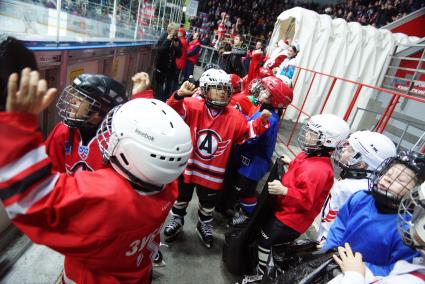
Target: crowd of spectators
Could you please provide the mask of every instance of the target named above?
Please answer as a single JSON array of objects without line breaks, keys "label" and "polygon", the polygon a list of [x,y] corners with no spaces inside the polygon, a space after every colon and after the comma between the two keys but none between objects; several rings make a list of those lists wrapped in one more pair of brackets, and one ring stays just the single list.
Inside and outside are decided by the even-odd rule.
[{"label": "crowd of spectators", "polygon": [[345,0],[333,5],[320,5],[317,3],[304,3],[296,1],[255,0],[251,1],[233,0],[200,0],[199,5],[198,12],[207,14],[207,23],[205,26],[205,19],[201,17],[196,17],[191,20],[191,26],[197,28],[207,28],[202,37],[204,44],[213,45],[220,37],[220,31],[224,25],[227,34],[232,38],[239,33],[249,37],[253,37],[266,43],[269,39],[273,30],[276,19],[281,12],[294,7],[301,7],[316,11],[322,14],[328,14],[333,18],[342,18],[349,22],[358,22],[363,25],[372,25],[379,28],[425,6],[425,2],[420,0],[382,0],[373,2],[364,0]]}]

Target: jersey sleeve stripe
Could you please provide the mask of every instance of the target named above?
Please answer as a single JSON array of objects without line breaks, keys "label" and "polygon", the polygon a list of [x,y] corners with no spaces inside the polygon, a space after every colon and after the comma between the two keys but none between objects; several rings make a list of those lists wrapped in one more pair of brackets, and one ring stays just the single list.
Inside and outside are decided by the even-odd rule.
[{"label": "jersey sleeve stripe", "polygon": [[57,181],[60,175],[58,172],[57,174],[50,176],[34,187],[31,190],[26,196],[19,200],[7,206],[5,203],[5,208],[8,215],[12,220],[16,215],[20,214],[24,214],[36,203],[44,197],[48,195],[54,188]]},{"label": "jersey sleeve stripe", "polygon": [[47,158],[46,150],[45,145],[44,145],[32,150],[17,160],[8,164],[0,169],[0,183],[8,180],[15,176],[29,167]]},{"label": "jersey sleeve stripe", "polygon": [[15,195],[24,193],[25,191],[30,189],[35,183],[40,183],[44,179],[50,175],[52,167],[51,163],[48,163],[47,165],[35,171],[31,172],[31,174],[25,177],[6,187],[0,188],[0,199],[5,202],[11,197]]}]

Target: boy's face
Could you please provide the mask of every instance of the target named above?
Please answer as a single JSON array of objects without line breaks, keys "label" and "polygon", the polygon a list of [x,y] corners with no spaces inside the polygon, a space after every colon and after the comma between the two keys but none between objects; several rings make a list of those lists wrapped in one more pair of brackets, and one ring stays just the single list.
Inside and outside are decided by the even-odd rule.
[{"label": "boy's face", "polygon": [[380,178],[377,185],[379,190],[383,191],[387,191],[396,196],[401,197],[412,190],[416,184],[416,177],[414,171],[402,164],[397,163],[391,166]]},{"label": "boy's face", "polygon": [[267,88],[260,86],[260,90],[259,92],[258,99],[261,103],[265,103],[266,104],[270,103],[271,99],[271,95]]},{"label": "boy's face", "polygon": [[210,100],[214,101],[227,102],[228,100],[229,95],[228,91],[223,88],[211,87],[208,90],[208,95],[210,99]]},{"label": "boy's face", "polygon": [[234,45],[239,45],[241,42],[240,38],[237,36],[234,38]]},{"label": "boy's face", "polygon": [[89,111],[90,107],[90,103],[86,100],[76,91],[70,96],[68,112],[70,118],[75,119],[82,119],[86,117]]},{"label": "boy's face", "polygon": [[306,131],[304,135],[306,145],[316,145],[319,138],[319,134],[313,131],[309,130],[310,131]]},{"label": "boy's face", "polygon": [[347,141],[340,147],[342,147],[339,154],[338,161],[342,164],[350,168],[357,169],[366,169],[367,165],[363,162],[358,160],[360,158],[356,156],[360,154],[359,153],[355,151],[353,147],[350,145],[348,141]]}]

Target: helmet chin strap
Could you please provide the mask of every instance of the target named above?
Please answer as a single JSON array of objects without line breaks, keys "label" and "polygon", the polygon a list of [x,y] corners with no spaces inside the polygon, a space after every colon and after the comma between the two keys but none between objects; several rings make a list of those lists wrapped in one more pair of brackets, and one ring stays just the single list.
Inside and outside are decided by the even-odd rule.
[{"label": "helmet chin strap", "polygon": [[118,160],[115,156],[111,156],[110,158],[110,162],[117,166],[123,172],[128,176],[130,181],[135,187],[135,189],[143,192],[152,193],[161,192],[164,187],[164,185],[160,186],[157,186],[143,181],[135,176],[126,169],[120,164]]}]

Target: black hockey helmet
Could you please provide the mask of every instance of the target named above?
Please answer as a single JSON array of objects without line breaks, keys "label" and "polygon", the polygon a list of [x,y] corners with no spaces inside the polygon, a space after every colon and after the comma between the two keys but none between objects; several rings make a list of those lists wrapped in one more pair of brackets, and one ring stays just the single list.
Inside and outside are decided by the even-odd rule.
[{"label": "black hockey helmet", "polygon": [[57,107],[59,111],[59,115],[64,123],[70,127],[95,126],[87,122],[91,114],[98,112],[103,117],[115,106],[125,103],[128,99],[125,92],[125,87],[118,82],[107,76],[98,74],[82,74],[75,78],[71,85],[67,86],[63,91],[57,102]]},{"label": "black hockey helmet", "polygon": [[419,152],[411,151],[402,151],[396,156],[385,160],[372,174],[369,181],[369,188],[378,204],[391,210],[396,211],[399,204],[403,196],[411,191],[416,186],[424,182],[425,180],[425,155]]}]

